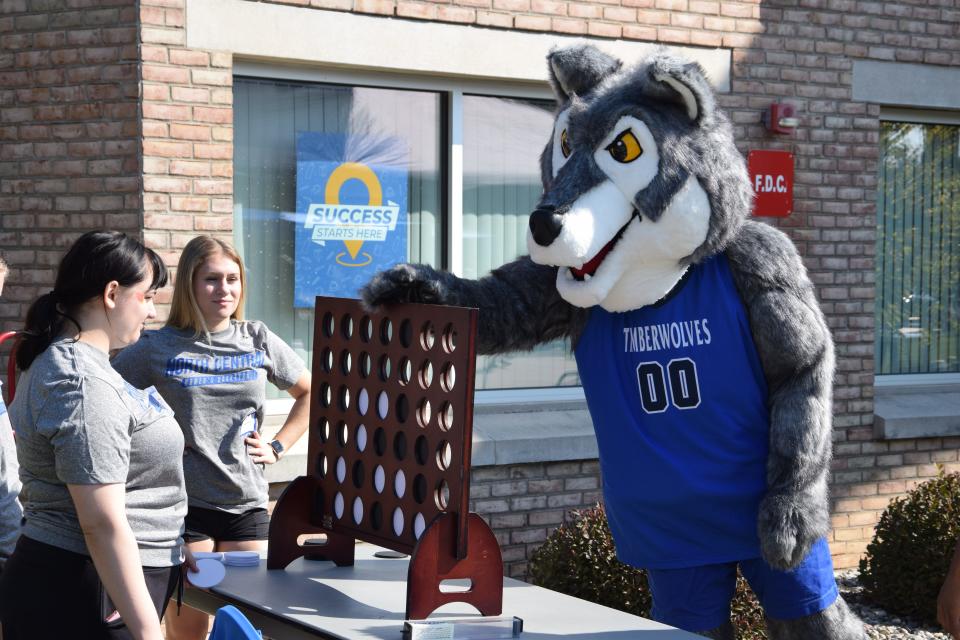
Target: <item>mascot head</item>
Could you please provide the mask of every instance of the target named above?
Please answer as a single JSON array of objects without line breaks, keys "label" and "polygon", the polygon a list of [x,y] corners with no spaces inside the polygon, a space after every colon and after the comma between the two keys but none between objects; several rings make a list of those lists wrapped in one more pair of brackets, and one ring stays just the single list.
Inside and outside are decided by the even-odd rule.
[{"label": "mascot head", "polygon": [[557,287],[563,299],[579,307],[601,306],[609,311],[625,311],[651,304],[670,292],[690,265],[722,250],[749,214],[753,195],[744,162],[734,143],[730,123],[717,109],[714,94],[700,66],[661,52],[631,68],[590,45],[578,45],[549,53],[549,72],[559,102],[553,134],[541,157],[544,193],[530,219],[527,245],[533,262],[558,266]]}]

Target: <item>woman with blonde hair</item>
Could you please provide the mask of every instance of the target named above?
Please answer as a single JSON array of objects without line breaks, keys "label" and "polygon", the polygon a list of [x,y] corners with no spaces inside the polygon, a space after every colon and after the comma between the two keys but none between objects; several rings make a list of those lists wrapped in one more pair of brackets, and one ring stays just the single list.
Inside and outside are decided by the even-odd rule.
[{"label": "woman with blonde hair", "polygon": [[[230,244],[210,236],[197,236],[187,244],[179,260],[170,315],[163,329],[146,332],[140,341],[116,355],[112,365],[136,388],[155,386],[174,411],[185,438],[184,468],[188,498],[185,539],[192,551],[264,550],[268,533],[268,488],[262,465],[276,463],[307,429],[311,376],[295,352],[260,321],[243,320],[242,309],[247,282],[243,262]],[[270,443],[261,438],[267,380],[296,399],[283,426]],[[178,615],[172,611],[166,620],[168,640],[205,639],[209,616],[185,606]]]}]

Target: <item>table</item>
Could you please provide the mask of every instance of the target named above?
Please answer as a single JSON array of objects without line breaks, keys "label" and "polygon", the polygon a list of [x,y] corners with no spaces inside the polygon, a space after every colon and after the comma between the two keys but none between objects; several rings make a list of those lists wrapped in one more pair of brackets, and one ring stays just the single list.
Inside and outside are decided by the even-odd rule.
[{"label": "table", "polygon": [[[217,586],[207,591],[188,587],[183,595],[185,603],[211,613],[228,603],[237,606],[265,635],[281,640],[298,640],[307,638],[400,640],[405,608],[407,559],[381,559],[372,555],[381,548],[366,544],[358,544],[355,565],[351,567],[337,567],[332,563],[297,559],[285,571],[267,571],[265,559],[256,567],[227,567],[226,578]],[[575,640],[696,640],[701,637],[642,618],[508,578],[504,582],[503,615],[516,615],[524,620],[523,640],[545,640],[563,637]],[[430,617],[478,615],[471,606],[459,603],[444,606]]]}]

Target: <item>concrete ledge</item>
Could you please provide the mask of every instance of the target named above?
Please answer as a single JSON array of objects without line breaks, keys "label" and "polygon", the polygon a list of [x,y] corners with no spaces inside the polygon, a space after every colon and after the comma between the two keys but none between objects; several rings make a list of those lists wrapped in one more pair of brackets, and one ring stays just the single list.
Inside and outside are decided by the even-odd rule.
[{"label": "concrete ledge", "polygon": [[[654,43],[566,36],[549,33],[534,33],[454,24],[435,21],[423,21],[237,0],[186,0],[186,35],[188,48],[231,51],[235,56],[249,60],[288,61],[296,64],[313,63],[326,66],[508,81],[547,82],[546,54],[554,46],[580,41],[588,41],[630,63],[648,55],[660,46]],[[730,49],[712,49],[675,45],[670,50],[701,63],[718,92],[729,92],[732,55]]]},{"label": "concrete ledge", "polygon": [[[474,417],[472,467],[500,465],[597,459],[598,455],[597,446],[590,417],[583,401],[551,404],[541,409],[514,410],[484,407],[477,410]],[[265,474],[269,483],[288,482],[307,472],[307,438],[303,437],[280,462],[265,468]],[[270,415],[265,422],[264,437],[271,439],[280,426],[284,415]]]},{"label": "concrete ledge", "polygon": [[900,439],[955,436],[960,435],[960,388],[956,385],[924,385],[885,388],[876,387],[874,431],[876,437],[884,439]]},{"label": "concrete ledge", "polygon": [[565,408],[520,412],[479,412],[475,414],[472,465],[476,467],[482,466],[592,459],[599,457],[591,420],[588,411],[584,407],[575,409]]},{"label": "concrete ledge", "polygon": [[882,105],[953,109],[960,105],[960,69],[933,65],[862,60],[858,60],[853,62],[853,73],[852,94],[854,100],[877,103]]}]

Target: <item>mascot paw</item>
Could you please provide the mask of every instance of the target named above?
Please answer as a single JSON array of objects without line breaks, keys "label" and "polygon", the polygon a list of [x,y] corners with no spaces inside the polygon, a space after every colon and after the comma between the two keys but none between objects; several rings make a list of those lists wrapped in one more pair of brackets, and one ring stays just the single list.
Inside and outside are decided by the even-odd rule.
[{"label": "mascot paw", "polygon": [[769,495],[761,502],[758,521],[758,528],[763,558],[771,567],[781,570],[790,570],[799,565],[815,542],[826,534],[828,518],[824,506],[805,504],[796,498],[779,495]]},{"label": "mascot paw", "polygon": [[422,265],[400,264],[377,274],[361,289],[360,294],[364,303],[369,309],[374,310],[382,306],[412,302],[442,304],[442,290],[435,271]]}]

